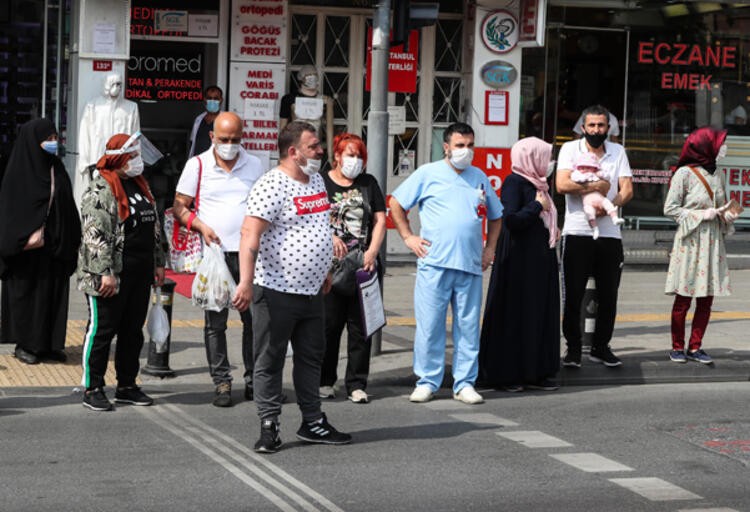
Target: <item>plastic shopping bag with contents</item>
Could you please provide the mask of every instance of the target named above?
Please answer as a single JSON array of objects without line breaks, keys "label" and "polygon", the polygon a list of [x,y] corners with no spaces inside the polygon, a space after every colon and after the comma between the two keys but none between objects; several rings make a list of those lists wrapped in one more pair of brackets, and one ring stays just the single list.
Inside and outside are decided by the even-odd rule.
[{"label": "plastic shopping bag with contents", "polygon": [[161,287],[154,288],[155,302],[152,306],[149,312],[146,324],[148,333],[151,341],[155,342],[155,349],[157,353],[163,353],[166,347],[166,342],[170,333],[170,328],[168,316],[161,302]]},{"label": "plastic shopping bag with contents", "polygon": [[223,251],[218,244],[208,244],[204,249],[203,258],[198,268],[192,287],[192,304],[204,309],[218,312],[231,306],[231,302],[236,289],[236,284],[226,264]]}]

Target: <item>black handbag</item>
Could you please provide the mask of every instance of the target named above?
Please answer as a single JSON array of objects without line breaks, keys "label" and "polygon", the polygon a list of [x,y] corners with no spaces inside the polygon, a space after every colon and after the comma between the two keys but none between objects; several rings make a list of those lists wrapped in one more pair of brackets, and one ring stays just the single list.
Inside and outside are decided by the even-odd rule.
[{"label": "black handbag", "polygon": [[359,246],[355,246],[342,258],[334,263],[332,270],[332,291],[345,296],[354,296],[356,292],[356,272],[364,265],[364,253]]}]

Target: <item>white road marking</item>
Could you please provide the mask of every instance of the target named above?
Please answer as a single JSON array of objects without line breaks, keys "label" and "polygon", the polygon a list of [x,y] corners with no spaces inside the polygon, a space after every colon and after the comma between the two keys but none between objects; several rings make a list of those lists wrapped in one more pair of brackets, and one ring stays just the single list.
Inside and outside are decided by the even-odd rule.
[{"label": "white road marking", "polygon": [[584,453],[572,453],[550,454],[551,457],[585,472],[593,473],[606,472],[633,471],[634,469],[595,453],[586,452]]},{"label": "white road marking", "polygon": [[[275,505],[281,510],[288,511],[304,510],[310,512],[321,510],[313,500],[321,504],[324,511],[337,512],[345,512],[329,500],[251,450],[225,434],[188,415],[172,404],[165,404],[152,408],[136,408],[139,412],[197,449]],[[293,502],[294,504],[287,503],[284,498]]]},{"label": "white road marking", "polygon": [[514,431],[512,432],[496,432],[497,435],[519,443],[529,448],[554,448],[569,447],[573,445],[563,440],[544,433],[540,431]]},{"label": "white road marking", "polygon": [[738,510],[729,508],[697,508],[693,509],[679,509],[678,512],[739,512]]},{"label": "white road marking", "polygon": [[494,415],[489,413],[463,413],[459,414],[451,414],[450,416],[460,421],[477,424],[488,424],[506,427],[513,427],[518,426],[518,423]]},{"label": "white road marking", "polygon": [[645,477],[641,478],[621,478],[609,479],[609,481],[628,489],[652,501],[662,501],[683,500],[702,499],[702,497],[659,478],[651,477]]}]

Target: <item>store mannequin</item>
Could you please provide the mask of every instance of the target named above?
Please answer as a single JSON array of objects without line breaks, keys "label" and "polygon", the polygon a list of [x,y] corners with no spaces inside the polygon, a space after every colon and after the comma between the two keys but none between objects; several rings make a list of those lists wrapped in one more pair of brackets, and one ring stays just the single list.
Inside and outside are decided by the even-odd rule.
[{"label": "store mannequin", "polygon": [[297,74],[299,87],[298,92],[284,95],[281,100],[280,111],[280,131],[290,122],[298,120],[308,122],[317,128],[320,140],[327,148],[329,162],[332,158],[333,124],[333,102],[331,98],[321,94],[319,84],[318,73],[315,67],[308,65],[302,67]]},{"label": "store mannequin", "polygon": [[107,74],[104,81],[102,95],[87,103],[83,109],[78,136],[78,156],[75,179],[74,192],[76,203],[80,206],[80,199],[90,179],[87,169],[90,165],[95,164],[104,153],[106,143],[110,137],[118,133],[133,134],[140,129],[138,106],[134,102],[121,98],[123,80],[119,73]]}]

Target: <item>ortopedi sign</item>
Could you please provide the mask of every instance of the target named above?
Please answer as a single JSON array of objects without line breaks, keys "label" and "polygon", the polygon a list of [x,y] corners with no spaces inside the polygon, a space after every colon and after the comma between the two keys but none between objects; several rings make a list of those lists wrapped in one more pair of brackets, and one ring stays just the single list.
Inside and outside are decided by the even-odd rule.
[{"label": "ortopedi sign", "polygon": [[482,24],[481,32],[482,40],[487,48],[494,53],[503,54],[509,52],[515,47],[519,39],[519,27],[516,18],[509,12],[505,10],[498,10],[490,13],[486,16]]},{"label": "ortopedi sign", "polygon": [[498,60],[492,60],[483,65],[480,71],[480,77],[484,84],[491,88],[499,89],[510,86],[517,78],[518,72],[516,68],[509,62]]}]

